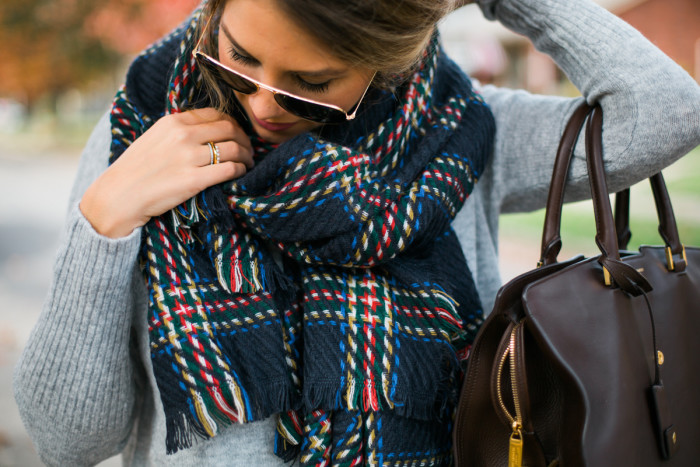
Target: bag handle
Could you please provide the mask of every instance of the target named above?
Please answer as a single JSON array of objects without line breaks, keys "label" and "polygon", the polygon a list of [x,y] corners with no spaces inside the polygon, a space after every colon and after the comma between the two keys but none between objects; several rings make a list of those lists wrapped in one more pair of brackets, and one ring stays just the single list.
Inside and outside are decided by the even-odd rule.
[{"label": "bag handle", "polygon": [[557,257],[561,249],[562,243],[560,234],[561,218],[564,195],[565,185],[574,150],[578,137],[587,117],[593,108],[584,101],[574,112],[567,123],[558,147],[548,194],[541,247],[541,253],[538,267],[557,263]]},{"label": "bag handle", "polygon": [[630,195],[630,188],[625,189],[616,193],[615,198],[614,216],[616,228],[618,245],[620,250],[627,250],[629,241],[631,240],[632,234],[629,227]]},{"label": "bag handle", "polygon": [[556,263],[558,254],[561,248],[560,226],[565,184],[575,145],[581,128],[589,116],[586,132],[586,155],[596,226],[596,243],[602,254],[597,260],[603,268],[605,285],[611,285],[613,279],[623,290],[635,296],[644,291],[651,291],[651,286],[645,278],[632,267],[624,263],[620,259],[617,237],[605,176],[602,153],[602,108],[596,104],[593,108],[584,102],[574,112],[566,126],[557,153],[546,208],[540,261],[537,265],[544,266]]},{"label": "bag handle", "polygon": [[[541,249],[540,266],[556,263],[558,254],[561,248],[560,226],[565,182],[572,158],[575,145],[580,131],[593,108],[584,102],[575,111],[566,126],[557,151],[547,203]],[[685,269],[684,248],[680,240],[676,221],[669,195],[662,174],[658,173],[649,178],[659,219],[659,232],[670,253],[669,270],[681,271]],[[629,226],[629,216],[630,190],[626,189],[616,193],[615,215],[614,216],[619,249],[626,249],[631,237]]]},{"label": "bag handle", "polygon": [[[667,264],[668,270],[680,272],[685,270],[687,264],[684,246],[681,242],[673,209],[663,176],[660,172],[649,178],[654,198],[659,222],[658,231],[666,246]],[[615,211],[615,220],[619,249],[625,250],[631,237],[629,226],[629,214],[630,190],[628,188],[616,194]]]},{"label": "bag handle", "polygon": [[623,290],[635,296],[652,290],[651,286],[643,275],[633,267],[621,261],[618,247],[617,238],[604,169],[602,143],[602,132],[603,112],[600,106],[596,105],[590,115],[586,130],[586,157],[597,231],[595,239],[601,254],[598,258],[598,262],[602,265],[606,285],[612,285],[612,279]]}]

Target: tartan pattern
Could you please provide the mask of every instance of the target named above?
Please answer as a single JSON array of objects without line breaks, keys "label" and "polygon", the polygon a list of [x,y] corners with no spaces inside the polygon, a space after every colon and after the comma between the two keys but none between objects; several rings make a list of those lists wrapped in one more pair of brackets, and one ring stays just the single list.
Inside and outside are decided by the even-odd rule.
[{"label": "tartan pattern", "polygon": [[[482,319],[477,293],[450,223],[471,192],[490,152],[493,133],[492,115],[466,79],[441,55],[436,38],[426,53],[423,64],[397,92],[398,98],[383,93],[378,104],[360,112],[356,121],[314,135],[306,133],[276,147],[251,134],[257,160],[256,169],[237,180],[210,188],[144,226],[141,258],[149,292],[149,332],[154,371],[166,417],[168,453],[189,447],[196,437],[211,438],[228,423],[255,421],[279,412],[275,452],[284,459],[298,457],[303,465],[447,465],[450,461],[450,428],[463,359]],[[191,54],[197,11],[188,26],[179,32],[178,57],[167,91],[166,113],[180,112],[197,102],[201,78]],[[112,110],[113,161],[160,116],[140,113],[126,86],[117,93]],[[447,93],[434,91],[436,77],[449,84]],[[156,45],[140,57],[142,61],[159,52]]]},{"label": "tartan pattern", "polygon": [[[308,415],[304,426],[306,433],[301,450],[300,463],[304,465],[345,467],[367,465],[388,467],[411,466],[445,466],[451,464],[451,455],[449,441],[443,437],[440,439],[442,447],[424,450],[415,444],[415,440],[421,438],[415,425],[405,433],[409,436],[402,445],[403,450],[393,451],[383,448],[387,444],[392,444],[396,437],[396,419],[384,412],[371,412],[353,411],[345,412],[339,417],[337,412],[329,413],[322,411],[313,411]],[[434,432],[446,432],[431,425]]]}]

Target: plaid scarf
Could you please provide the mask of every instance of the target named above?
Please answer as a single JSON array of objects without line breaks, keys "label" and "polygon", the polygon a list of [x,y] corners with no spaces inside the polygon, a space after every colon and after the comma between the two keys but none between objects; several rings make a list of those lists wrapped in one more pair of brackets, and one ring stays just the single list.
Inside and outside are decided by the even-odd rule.
[{"label": "plaid scarf", "polygon": [[[450,434],[461,374],[461,364],[481,322],[482,312],[475,286],[450,223],[470,193],[490,154],[494,129],[492,115],[460,70],[442,53],[435,38],[418,70],[393,93],[371,90],[355,121],[323,127],[274,147],[250,133],[256,152],[256,167],[241,178],[211,188],[148,223],[143,229],[141,261],[149,293],[148,321],[153,369],[166,417],[168,454],[189,447],[195,438],[211,438],[229,423],[257,421],[278,413],[275,453],[287,460],[298,457],[303,465],[357,465],[361,464],[442,465],[450,463]],[[191,55],[198,10],[189,21],[136,58],[112,107],[112,162],[160,116],[207,104],[198,69]]]}]

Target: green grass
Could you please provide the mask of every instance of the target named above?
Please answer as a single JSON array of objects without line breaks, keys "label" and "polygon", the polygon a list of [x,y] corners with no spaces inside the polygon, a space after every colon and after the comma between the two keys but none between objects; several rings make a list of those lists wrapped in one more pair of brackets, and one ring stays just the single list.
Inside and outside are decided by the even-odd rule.
[{"label": "green grass", "polygon": [[[688,155],[663,171],[674,208],[681,240],[686,245],[700,245],[700,146]],[[594,255],[599,253],[594,241],[595,233],[594,217],[590,200],[566,205],[563,210],[562,223],[563,258],[580,253],[588,255]],[[658,232],[658,223],[652,194],[648,183],[644,182],[632,187],[630,228],[633,234],[628,249],[636,249],[640,244],[657,245],[663,243]],[[522,242],[524,251],[535,250],[527,255],[538,254],[544,218],[544,209],[531,213],[502,215],[500,224],[502,238]]]},{"label": "green grass", "polygon": [[663,171],[664,176],[671,196],[678,195],[695,197],[696,200],[700,200],[700,145],[687,155]]}]

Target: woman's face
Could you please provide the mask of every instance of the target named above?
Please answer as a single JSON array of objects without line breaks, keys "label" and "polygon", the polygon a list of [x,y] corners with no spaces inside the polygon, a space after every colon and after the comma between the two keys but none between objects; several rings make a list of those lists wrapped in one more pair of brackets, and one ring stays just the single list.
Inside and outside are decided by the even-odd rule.
[{"label": "woman's face", "polygon": [[[267,85],[304,97],[348,110],[358,101],[372,76],[372,70],[353,67],[333,56],[327,47],[287,18],[276,4],[276,0],[228,0],[223,11],[218,40],[219,60],[227,66]],[[288,113],[278,105],[271,92],[262,89],[253,94],[235,93],[246,112],[257,134],[270,142],[279,143],[321,125]]]}]

